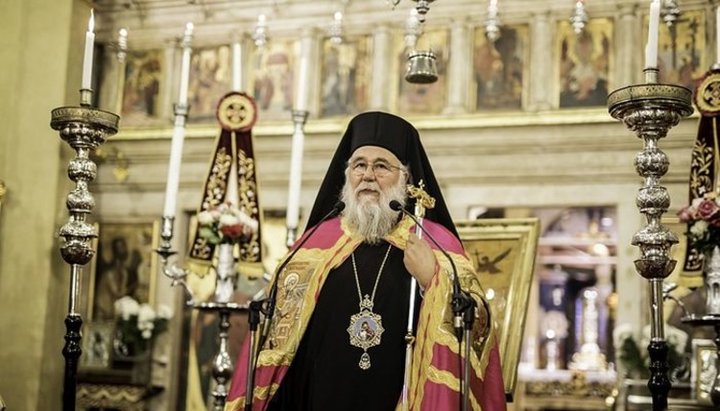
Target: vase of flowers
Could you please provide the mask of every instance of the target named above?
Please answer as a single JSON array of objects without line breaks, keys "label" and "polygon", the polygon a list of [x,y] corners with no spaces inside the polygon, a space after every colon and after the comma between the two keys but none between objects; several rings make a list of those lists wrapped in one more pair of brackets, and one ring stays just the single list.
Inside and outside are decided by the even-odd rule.
[{"label": "vase of flowers", "polygon": [[249,238],[257,231],[258,225],[257,221],[232,204],[227,203],[223,203],[218,206],[208,210],[197,213],[199,229],[199,236],[211,244],[235,244],[245,239]]},{"label": "vase of flowers", "polygon": [[170,308],[165,305],[159,305],[157,311],[150,305],[146,303],[140,304],[133,297],[125,296],[115,301],[114,306],[116,315],[115,334],[113,340],[113,354],[114,366],[131,370],[130,383],[145,384],[149,383],[152,360],[152,349],[154,341],[158,335],[167,330],[169,321],[172,316]]},{"label": "vase of flowers", "polygon": [[688,224],[688,230],[687,234],[689,246],[704,254],[703,276],[706,294],[706,313],[711,314],[720,314],[720,199],[717,193],[711,192],[706,194],[701,198],[697,198],[688,206],[682,209],[677,213],[680,220]]},{"label": "vase of flowers", "polygon": [[215,293],[215,300],[219,302],[229,302],[234,289],[233,280],[235,276],[235,261],[233,253],[235,244],[247,239],[257,232],[258,226],[257,221],[246,214],[241,210],[231,204],[223,203],[217,207],[198,213],[199,236],[211,244],[218,245],[216,269],[217,277]]}]

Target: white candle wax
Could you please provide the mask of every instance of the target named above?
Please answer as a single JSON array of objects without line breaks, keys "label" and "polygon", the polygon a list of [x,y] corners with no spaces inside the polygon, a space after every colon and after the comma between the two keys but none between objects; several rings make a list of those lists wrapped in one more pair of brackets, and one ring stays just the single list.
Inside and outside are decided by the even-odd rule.
[{"label": "white candle wax", "polygon": [[182,155],[184,136],[184,124],[176,124],[173,130],[171,146],[170,159],[168,169],[168,175],[166,187],[164,210],[163,216],[175,216],[175,211],[178,191],[180,171]]},{"label": "white candle wax", "polygon": [[192,39],[193,29],[193,23],[187,23],[183,41],[183,52],[181,66],[180,88],[179,92],[178,103],[181,105],[187,105],[189,80],[191,45],[190,43]]},{"label": "white candle wax", "polygon": [[239,40],[235,40],[232,45],[232,91],[241,91],[241,46]]},{"label": "white candle wax", "polygon": [[719,5],[716,9],[716,60],[719,65],[720,63],[720,7]]},{"label": "white candle wax", "polygon": [[225,201],[235,206],[239,206],[238,182],[237,167],[237,163],[233,160],[231,165],[231,169],[229,174],[226,193],[225,197]]},{"label": "white candle wax", "polygon": [[295,109],[303,111],[308,109],[308,88],[310,80],[309,77],[309,67],[310,61],[307,56],[303,55],[300,59],[299,75],[297,81],[297,93],[295,101]]},{"label": "white candle wax", "polygon": [[289,181],[289,186],[286,223],[288,228],[297,228],[299,219],[299,202],[301,185],[302,169],[302,159],[304,147],[304,133],[301,125],[296,124],[292,139],[291,158]]},{"label": "white candle wax", "polygon": [[84,89],[91,89],[94,45],[94,12],[91,8],[91,12],[88,25],[88,29],[86,33],[83,64],[81,88]]},{"label": "white candle wax", "polygon": [[652,0],[650,7],[648,37],[648,38],[645,50],[645,68],[657,68],[658,50],[659,19],[660,13],[660,4],[658,0]]}]

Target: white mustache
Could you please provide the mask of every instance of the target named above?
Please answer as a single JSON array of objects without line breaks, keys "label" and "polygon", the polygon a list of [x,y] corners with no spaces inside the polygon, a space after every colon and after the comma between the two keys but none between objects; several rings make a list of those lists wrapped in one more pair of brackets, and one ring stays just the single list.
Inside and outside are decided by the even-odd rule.
[{"label": "white mustache", "polygon": [[357,194],[362,191],[365,190],[372,190],[377,192],[381,192],[379,185],[380,184],[369,182],[364,182],[359,184],[354,193]]}]

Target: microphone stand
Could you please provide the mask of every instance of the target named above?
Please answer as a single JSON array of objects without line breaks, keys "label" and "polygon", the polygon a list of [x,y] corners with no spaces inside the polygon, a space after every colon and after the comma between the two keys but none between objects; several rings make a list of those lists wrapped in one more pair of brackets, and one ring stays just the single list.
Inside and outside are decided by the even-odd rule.
[{"label": "microphone stand", "polygon": [[[257,358],[268,337],[271,323],[274,315],[279,277],[287,265],[301,248],[305,243],[326,220],[341,213],[345,206],[344,202],[338,201],[330,212],[323,217],[318,224],[313,227],[300,241],[299,243],[277,269],[267,299],[254,301],[250,303],[249,321],[249,339],[248,363],[246,379],[246,392],[245,411],[252,411],[252,407],[254,396],[254,381]],[[260,337],[256,348],[255,345],[255,335],[257,331],[260,320],[260,312],[265,315]]]},{"label": "microphone stand", "polygon": [[462,345],[463,335],[465,342],[464,358],[461,360],[463,371],[460,376],[461,380],[461,387],[460,408],[464,411],[469,410],[469,388],[470,348],[472,341],[472,337],[471,330],[474,322],[477,305],[475,301],[469,294],[462,290],[459,280],[457,269],[454,262],[448,253],[444,249],[424,227],[420,221],[411,213],[404,209],[401,203],[394,200],[390,202],[390,208],[403,213],[413,220],[418,228],[426,235],[438,249],[449,261],[453,272],[453,295],[451,303],[454,316],[454,327],[456,336],[458,339],[458,344]]}]

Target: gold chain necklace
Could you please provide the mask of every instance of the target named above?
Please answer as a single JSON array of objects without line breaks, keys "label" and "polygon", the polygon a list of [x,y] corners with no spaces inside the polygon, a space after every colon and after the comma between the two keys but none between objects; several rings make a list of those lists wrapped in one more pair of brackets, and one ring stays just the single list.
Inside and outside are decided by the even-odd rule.
[{"label": "gold chain necklace", "polygon": [[362,296],[354,253],[351,254],[352,264],[358,292],[359,300],[359,312],[350,317],[350,324],[347,329],[350,339],[350,345],[363,349],[363,353],[358,364],[361,369],[366,370],[371,367],[370,357],[367,350],[381,343],[381,336],[384,331],[382,324],[382,317],[372,311],[376,292],[383,269],[389,255],[392,245],[390,244],[386,252],[379,269],[372,292],[372,296],[366,295]]}]

